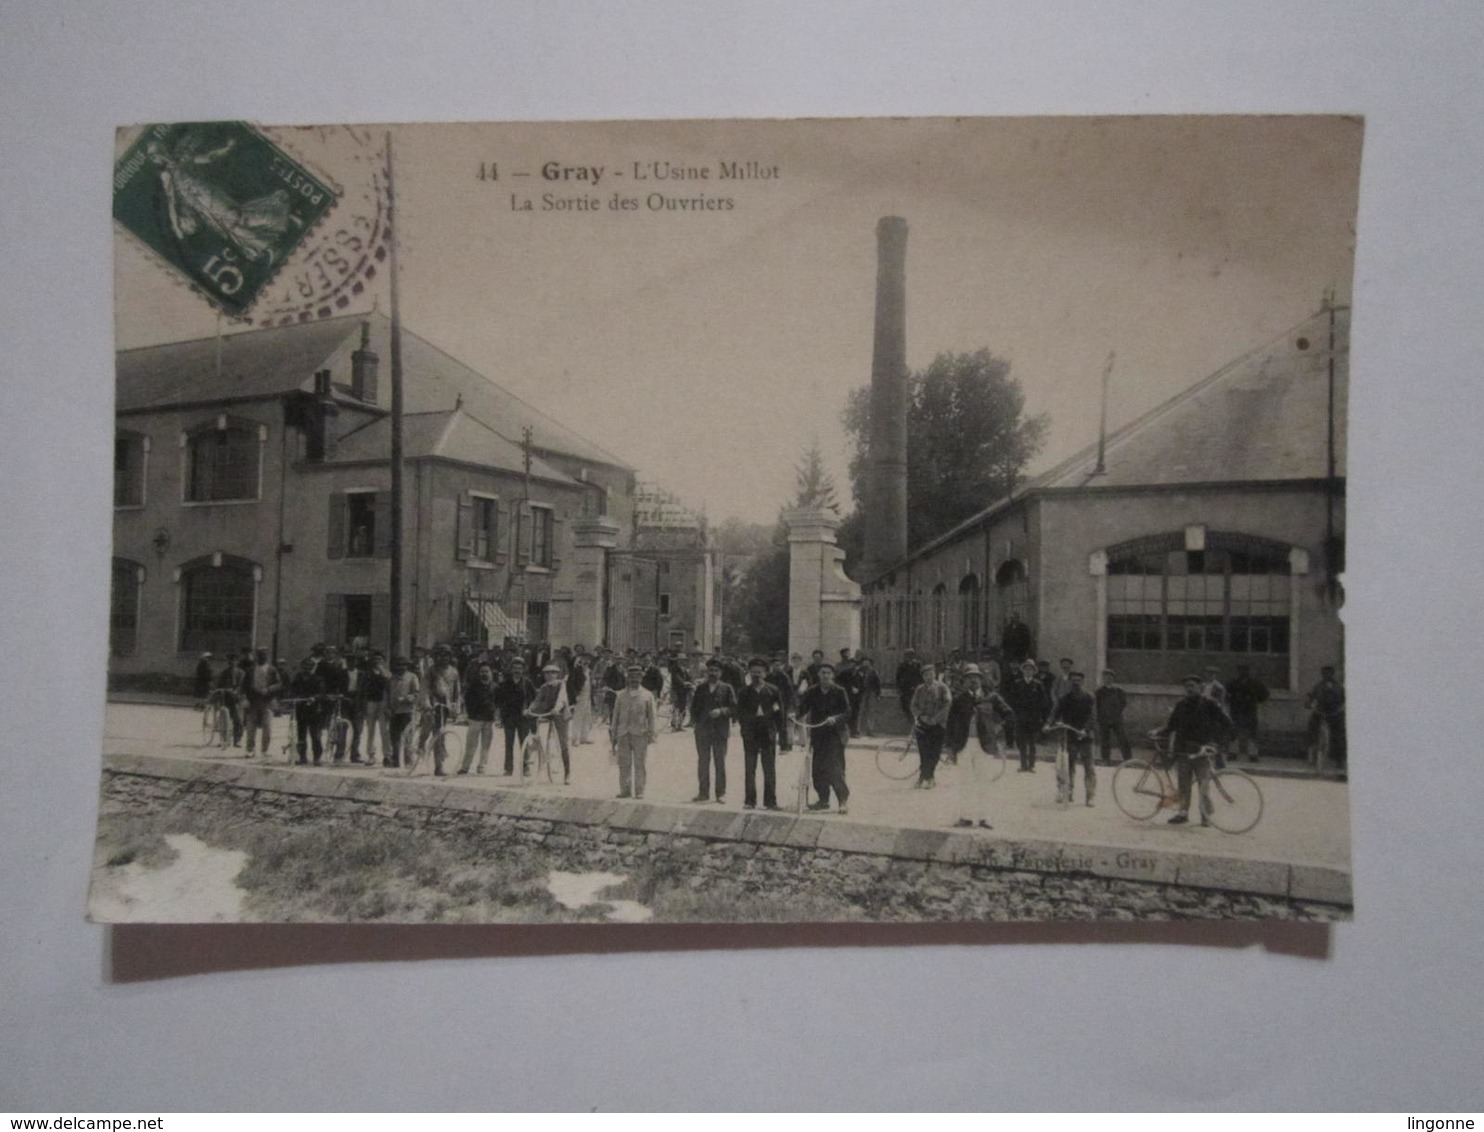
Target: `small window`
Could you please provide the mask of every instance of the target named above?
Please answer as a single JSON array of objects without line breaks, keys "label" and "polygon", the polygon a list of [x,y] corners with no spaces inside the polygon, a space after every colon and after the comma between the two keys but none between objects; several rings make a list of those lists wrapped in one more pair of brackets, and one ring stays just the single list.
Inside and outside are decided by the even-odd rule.
[{"label": "small window", "polygon": [[668,593],[659,593],[659,616],[669,616],[671,612],[671,595]]},{"label": "small window", "polygon": [[347,557],[362,558],[374,556],[376,544],[377,492],[353,492],[346,495],[347,541]]}]

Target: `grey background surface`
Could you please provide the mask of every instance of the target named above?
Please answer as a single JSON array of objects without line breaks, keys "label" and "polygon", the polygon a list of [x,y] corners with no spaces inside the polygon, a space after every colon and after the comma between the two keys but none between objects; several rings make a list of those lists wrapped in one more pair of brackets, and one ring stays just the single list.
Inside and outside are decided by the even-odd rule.
[{"label": "grey background surface", "polygon": [[[7,729],[0,769],[0,1108],[65,1110],[842,1107],[1310,1107],[1446,1109],[1480,1104],[1481,936],[1477,650],[1479,636],[1480,320],[1484,18],[1476,4],[657,4],[429,4],[411,19],[395,4],[10,4],[0,9],[0,220],[5,294],[0,310],[0,693]],[[106,643],[112,366],[109,174],[116,123],[234,116],[272,122],[565,118],[1354,111],[1368,116],[1355,288],[1348,605],[1357,922],[1332,931],[1327,958],[1267,949],[980,933],[995,942],[526,955],[272,967],[127,984],[106,980],[108,933],[81,920],[95,809]],[[265,957],[342,955],[347,936],[257,937]],[[385,936],[364,954],[413,954],[419,943]],[[230,951],[218,937],[180,936],[175,946]],[[160,939],[116,941],[172,963]]]}]

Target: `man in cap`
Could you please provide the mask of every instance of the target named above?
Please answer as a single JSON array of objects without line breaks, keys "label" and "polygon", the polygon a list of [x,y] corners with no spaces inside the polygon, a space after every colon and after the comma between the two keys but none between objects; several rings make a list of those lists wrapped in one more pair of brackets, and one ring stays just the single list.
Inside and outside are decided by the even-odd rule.
[{"label": "man in cap", "polygon": [[1207,758],[1191,759],[1205,746],[1216,746],[1227,734],[1228,718],[1216,703],[1202,694],[1202,678],[1193,674],[1183,679],[1184,696],[1174,705],[1166,725],[1152,733],[1154,738],[1169,738],[1171,755],[1176,761],[1180,799],[1178,812],[1169,819],[1169,824],[1187,824],[1191,798],[1192,779],[1198,779],[1201,803],[1201,825],[1209,825],[1211,760]]},{"label": "man in cap", "polygon": [[1036,737],[1051,711],[1051,703],[1045,686],[1039,678],[1036,662],[1028,658],[1021,663],[1019,675],[1011,679],[1005,690],[1005,696],[1014,713],[1014,735],[1020,758],[1020,772],[1034,772],[1036,768]]},{"label": "man in cap", "polygon": [[544,683],[537,689],[535,698],[526,709],[525,714],[532,719],[537,728],[543,722],[549,722],[557,735],[562,759],[564,774],[564,784],[570,784],[571,763],[568,736],[568,705],[565,685],[560,666],[549,662],[543,666]]},{"label": "man in cap", "polygon": [[619,776],[619,798],[643,798],[646,784],[646,749],[658,736],[658,713],[655,698],[642,684],[644,669],[642,664],[632,663],[627,666],[625,688],[618,693],[611,712],[610,738],[617,757]]},{"label": "man in cap", "polygon": [[458,774],[467,775],[477,752],[476,774],[485,775],[488,755],[493,739],[494,722],[497,710],[495,694],[496,686],[492,667],[486,660],[477,665],[474,678],[465,689],[465,701],[468,720],[463,758]]},{"label": "man in cap", "polygon": [[1328,723],[1330,740],[1328,752],[1320,752],[1322,757],[1330,759],[1340,768],[1346,763],[1346,741],[1345,690],[1338,680],[1335,667],[1330,664],[1321,667],[1321,678],[1305,697],[1304,706],[1310,710],[1306,731],[1306,748],[1312,750],[1317,746],[1323,724]]},{"label": "man in cap", "polygon": [[532,728],[532,723],[525,710],[536,697],[536,687],[527,675],[525,661],[518,653],[510,660],[506,674],[499,682],[494,693],[495,704],[504,736],[504,775],[510,778],[514,773],[516,747],[522,747]]},{"label": "man in cap", "polygon": [[255,662],[245,675],[242,688],[246,702],[246,744],[248,758],[253,756],[259,733],[261,733],[261,750],[267,757],[271,740],[272,703],[283,687],[278,671],[270,661],[268,650],[259,648],[255,655]]},{"label": "man in cap", "polygon": [[838,801],[838,813],[847,814],[850,791],[845,779],[845,742],[848,735],[849,700],[844,690],[834,683],[834,666],[824,661],[818,669],[818,683],[806,689],[801,697],[799,705],[801,717],[809,726],[808,734],[812,750],[812,778],[817,800],[808,807],[811,811],[828,811],[832,791]]},{"label": "man in cap", "polygon": [[406,656],[396,656],[392,663],[392,674],[386,690],[390,745],[384,753],[383,765],[394,768],[407,765],[414,714],[421,696],[421,682]]},{"label": "man in cap", "polygon": [[997,691],[986,686],[983,675],[976,664],[968,664],[964,671],[965,694],[972,705],[968,723],[970,740],[965,747],[967,778],[960,792],[959,816],[954,825],[962,828],[977,827],[987,830],[992,828],[989,819],[989,789],[997,769],[994,764],[1005,725],[1013,720],[1013,712],[1008,703]]},{"label": "man in cap", "polygon": [[951,707],[952,697],[948,686],[936,678],[936,666],[931,662],[921,665],[921,683],[914,692],[911,703],[911,716],[914,726],[914,735],[920,752],[920,768],[916,788],[929,789],[936,787],[935,775],[946,738],[946,725]]},{"label": "man in cap", "polygon": [[748,682],[738,694],[737,714],[744,751],[744,809],[755,809],[757,804],[756,773],[759,761],[762,767],[764,808],[777,811],[776,782],[776,761],[778,726],[783,716],[783,704],[778,690],[767,678],[767,661],[761,657],[753,657],[748,664]]},{"label": "man in cap", "polygon": [[697,687],[692,696],[691,707],[698,762],[698,793],[693,802],[710,801],[712,772],[715,776],[715,798],[718,803],[724,802],[726,786],[725,760],[730,732],[730,722],[737,709],[737,695],[732,686],[722,680],[722,661],[714,658],[706,664],[706,681]]},{"label": "man in cap", "polygon": [[1084,673],[1074,670],[1067,674],[1069,689],[1055,704],[1047,729],[1059,725],[1065,729],[1066,767],[1064,777],[1058,764],[1058,801],[1072,802],[1077,767],[1080,762],[1083,769],[1085,804],[1090,807],[1094,805],[1097,783],[1093,760],[1092,745],[1097,729],[1096,701],[1084,688]]}]

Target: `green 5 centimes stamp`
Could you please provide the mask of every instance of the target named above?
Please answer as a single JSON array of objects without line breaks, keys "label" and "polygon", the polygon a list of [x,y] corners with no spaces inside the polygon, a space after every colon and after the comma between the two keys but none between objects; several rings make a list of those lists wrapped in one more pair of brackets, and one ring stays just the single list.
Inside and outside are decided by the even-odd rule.
[{"label": "green 5 centimes stamp", "polygon": [[286,260],[337,201],[339,192],[257,130],[242,122],[160,124],[148,126],[117,162],[114,173],[114,218],[229,316],[243,317]]}]

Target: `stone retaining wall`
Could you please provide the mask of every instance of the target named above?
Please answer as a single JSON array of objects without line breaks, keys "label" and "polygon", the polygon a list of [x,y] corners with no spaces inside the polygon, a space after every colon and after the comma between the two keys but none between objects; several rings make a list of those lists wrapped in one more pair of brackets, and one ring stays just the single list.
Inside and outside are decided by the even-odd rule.
[{"label": "stone retaining wall", "polygon": [[465,840],[487,854],[515,845],[538,847],[559,871],[663,872],[678,883],[741,895],[844,899],[859,918],[882,921],[1219,918],[1348,919],[1351,913],[1350,877],[1336,870],[1216,857],[994,839],[947,831],[903,829],[818,817],[564,797],[518,789],[482,790],[439,782],[316,774],[286,767],[227,764],[206,766],[156,756],[116,755],[105,758],[103,793],[106,813],[146,814],[181,807],[296,826],[306,821],[386,822]]}]

